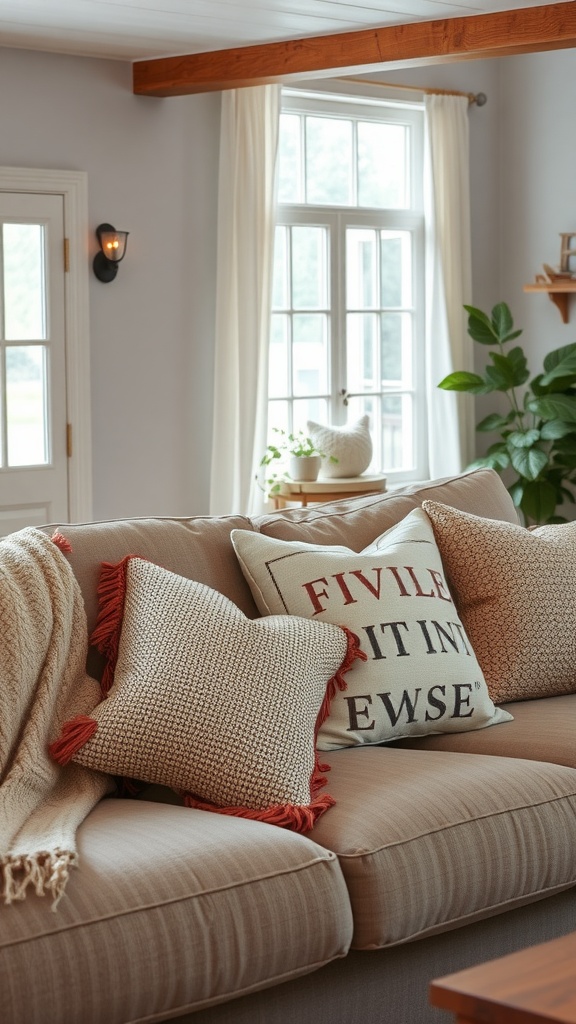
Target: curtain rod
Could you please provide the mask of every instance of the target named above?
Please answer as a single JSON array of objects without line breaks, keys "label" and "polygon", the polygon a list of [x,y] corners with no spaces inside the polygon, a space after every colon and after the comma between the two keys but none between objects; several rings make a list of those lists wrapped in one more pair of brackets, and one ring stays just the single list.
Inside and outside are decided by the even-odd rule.
[{"label": "curtain rod", "polygon": [[414,91],[424,94],[433,94],[463,96],[468,98],[469,104],[475,104],[480,107],[484,105],[487,101],[487,97],[485,93],[481,92],[475,94],[471,92],[464,92],[456,90],[434,88],[432,87],[424,87],[379,81],[355,77],[347,76],[340,79],[342,81],[346,81],[361,84],[365,84],[401,90]]}]

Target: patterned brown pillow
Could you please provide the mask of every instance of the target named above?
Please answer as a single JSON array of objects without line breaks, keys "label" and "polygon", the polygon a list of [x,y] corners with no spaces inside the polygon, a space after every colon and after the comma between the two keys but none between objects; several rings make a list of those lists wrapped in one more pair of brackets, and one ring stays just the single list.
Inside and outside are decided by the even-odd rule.
[{"label": "patterned brown pillow", "polygon": [[431,520],[452,595],[485,677],[492,700],[498,702],[536,698],[576,692],[576,523],[542,526],[529,531],[520,526],[481,518],[435,502],[425,501],[422,506]]},{"label": "patterned brown pillow", "polygon": [[100,588],[103,599],[100,616],[93,638],[107,655],[112,669],[111,689],[92,714],[67,722],[58,740],[50,746],[52,756],[62,764],[70,760],[104,772],[171,786],[184,794],[187,805],[268,821],[303,833],[312,827],[316,818],[333,804],[331,796],[320,794],[327,766],[318,764],[314,740],[337,688],[345,686],[343,675],[358,655],[357,639],[338,626],[283,615],[250,621],[230,600],[205,585],[184,578],[137,557],[131,556],[116,565],[104,565]]}]

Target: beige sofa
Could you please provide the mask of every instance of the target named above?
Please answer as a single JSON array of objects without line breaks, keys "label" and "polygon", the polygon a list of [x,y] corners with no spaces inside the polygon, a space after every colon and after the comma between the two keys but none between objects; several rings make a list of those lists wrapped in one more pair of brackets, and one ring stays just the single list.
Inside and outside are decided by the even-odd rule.
[{"label": "beige sofa", "polygon": [[[515,719],[486,730],[432,737],[404,743],[331,751],[330,791],[337,804],[304,836],[260,822],[179,807],[170,791],[151,786],[135,800],[103,799],[81,825],[78,837],[80,863],[55,914],[47,901],[30,896],[23,903],[0,908],[0,1021],[4,1024],[120,1024],[178,1019],[203,1024],[348,1024],[355,1021],[411,1024],[443,1018],[427,1005],[427,984],[434,977],[576,929],[576,694],[508,705]],[[257,612],[230,543],[231,529],[259,530],[274,537],[344,545],[358,551],[428,498],[489,518],[517,522],[515,510],[499,477],[489,469],[391,494],[269,514],[252,521],[242,517],[138,520],[59,527],[73,546],[69,559],[83,591],[90,630],[97,616],[96,588],[100,564],[134,553],[222,591],[252,618]],[[100,672],[99,656],[91,650],[89,670]]]}]

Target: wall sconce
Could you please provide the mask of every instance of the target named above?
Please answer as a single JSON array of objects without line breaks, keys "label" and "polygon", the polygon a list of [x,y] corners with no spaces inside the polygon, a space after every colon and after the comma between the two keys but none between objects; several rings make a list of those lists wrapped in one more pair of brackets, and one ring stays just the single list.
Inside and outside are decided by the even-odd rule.
[{"label": "wall sconce", "polygon": [[93,269],[96,277],[103,283],[108,283],[114,280],[118,271],[118,264],[124,257],[127,245],[128,231],[117,231],[111,224],[101,223],[96,230],[96,234],[101,249],[95,256],[93,262]]}]

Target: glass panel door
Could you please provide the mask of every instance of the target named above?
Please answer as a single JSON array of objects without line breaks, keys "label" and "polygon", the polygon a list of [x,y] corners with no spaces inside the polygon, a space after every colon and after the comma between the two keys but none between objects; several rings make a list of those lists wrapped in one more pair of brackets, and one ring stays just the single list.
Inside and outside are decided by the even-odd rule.
[{"label": "glass panel door", "polygon": [[63,242],[63,199],[61,195],[0,193],[0,535],[24,526],[68,520],[68,474],[66,438],[66,385]]},{"label": "glass panel door", "polygon": [[2,272],[0,280],[0,307],[2,314],[0,328],[1,350],[1,378],[0,407],[2,411],[2,438],[1,465],[5,467],[43,465],[50,462],[47,399],[48,352],[46,343],[47,329],[45,229],[42,224],[4,222],[2,226],[0,261]]}]

